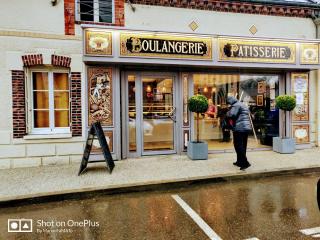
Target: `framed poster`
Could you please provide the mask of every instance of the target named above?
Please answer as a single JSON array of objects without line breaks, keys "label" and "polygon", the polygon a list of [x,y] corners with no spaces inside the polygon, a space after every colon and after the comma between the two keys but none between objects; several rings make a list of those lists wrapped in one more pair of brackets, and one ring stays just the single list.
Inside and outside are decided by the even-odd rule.
[{"label": "framed poster", "polygon": [[293,111],[293,121],[308,121],[309,119],[309,75],[306,73],[292,73],[291,75],[292,87],[292,93],[296,98],[296,106],[294,110]]},{"label": "framed poster", "polygon": [[257,106],[264,106],[264,96],[262,95],[257,95],[257,101],[256,102]]},{"label": "framed poster", "polygon": [[88,67],[88,123],[89,127],[92,123],[99,121],[102,126],[113,126],[113,107],[112,84],[112,68],[98,67]]},{"label": "framed poster", "polygon": [[258,82],[258,93],[261,94],[265,93],[266,91],[266,82],[265,81],[262,81]]}]

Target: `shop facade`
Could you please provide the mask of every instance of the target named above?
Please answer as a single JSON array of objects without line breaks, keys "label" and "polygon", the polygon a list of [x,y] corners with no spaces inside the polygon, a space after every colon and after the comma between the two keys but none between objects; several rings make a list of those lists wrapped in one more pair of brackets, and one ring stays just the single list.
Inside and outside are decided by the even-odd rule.
[{"label": "shop facade", "polygon": [[[232,151],[232,134],[223,128],[223,120],[227,111],[226,96],[235,96],[249,107],[253,117],[252,121],[255,131],[249,138],[248,149],[253,150],[264,150],[272,148],[272,138],[284,132],[295,138],[299,148],[315,147],[315,134],[311,132],[314,127],[310,117],[314,112],[311,98],[316,99],[310,87],[310,82],[316,82],[319,65],[319,42],[302,40],[253,38],[175,33],[93,28],[84,26],[84,61],[87,70],[88,88],[88,127],[92,121],[101,120],[107,137],[112,144],[114,154],[119,158],[127,158],[161,154],[181,154],[186,150],[187,142],[193,139],[196,129],[193,116],[187,109],[188,98],[195,94],[204,94],[209,100],[209,110],[201,116],[200,127],[200,138],[208,142],[210,153]],[[295,95],[297,102],[297,107],[290,116],[282,117],[275,105],[275,98],[281,94]]]},{"label": "shop facade", "polygon": [[[200,93],[206,96],[211,104],[208,112],[201,116],[200,137],[208,142],[210,153],[232,151],[232,135],[222,131],[222,121],[225,111],[225,98],[229,95],[235,95],[251,108],[257,139],[251,134],[248,148],[253,151],[270,149],[270,140],[284,131],[281,117],[274,107],[274,97],[285,93],[295,95],[299,104],[293,115],[286,118],[286,133],[296,137],[298,149],[319,146],[320,140],[319,28],[319,5],[311,4],[262,2],[226,1],[191,2],[151,1],[137,0],[126,3],[122,0],[115,0],[105,8],[90,15],[81,12],[83,6],[90,7],[85,1],[63,0],[53,4],[34,0],[23,3],[6,2],[0,17],[0,52],[3,58],[0,64],[0,168],[10,168],[73,163],[78,163],[81,159],[89,127],[92,122],[100,120],[115,160],[161,154],[185,154],[187,141],[194,138],[195,129],[194,117],[187,109],[187,101],[190,96]],[[93,158],[101,158],[98,144],[94,142]],[[107,13],[108,18],[99,18],[102,12]],[[16,16],[11,14],[17,9],[22,13]],[[35,3],[39,13],[33,16]]]}]

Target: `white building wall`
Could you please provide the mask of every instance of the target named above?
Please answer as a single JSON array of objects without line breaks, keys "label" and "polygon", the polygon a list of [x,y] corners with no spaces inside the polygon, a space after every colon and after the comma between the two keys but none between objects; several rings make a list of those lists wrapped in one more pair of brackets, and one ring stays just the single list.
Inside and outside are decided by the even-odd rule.
[{"label": "white building wall", "polygon": [[0,15],[0,30],[21,31],[28,31],[45,33],[64,34],[64,3],[62,0],[58,0],[57,6],[52,6],[50,0],[1,0]]},{"label": "white building wall", "polygon": [[[163,31],[188,33],[205,34],[230,35],[237,36],[253,36],[249,30],[251,26],[255,25],[258,31],[254,36],[256,37],[279,38],[291,38],[314,39],[316,35],[315,26],[312,20],[308,18],[298,18],[260,15],[220,12],[201,10],[178,8],[143,5],[134,5],[135,11],[133,12],[129,4],[125,4],[125,27],[131,29],[137,29],[153,31]],[[200,27],[193,32],[190,28],[189,25],[194,20]]]},{"label": "white building wall", "polygon": [[[34,53],[39,53],[43,54],[44,60],[50,63],[52,54],[68,56],[72,57],[71,66],[71,71],[78,72],[82,72],[82,85],[85,85],[84,66],[82,59],[82,42],[81,38],[77,37],[70,39],[62,35],[60,39],[55,39],[57,35],[50,39],[50,35],[45,34],[40,37],[22,37],[18,34],[22,32],[17,32],[17,36],[0,36],[0,55],[3,56],[0,62],[0,103],[0,137],[0,168],[36,166],[50,164],[59,164],[79,161],[84,147],[84,137],[79,137],[60,139],[36,139],[29,140],[12,138],[12,93],[11,70],[23,70],[22,55]],[[83,109],[83,118],[85,117],[85,110]],[[27,74],[27,81],[31,81],[30,80]]]},{"label": "white building wall", "polygon": [[[43,1],[35,0],[21,1],[23,0],[11,0],[9,1],[1,1],[0,16],[0,56],[2,56],[0,63],[0,154],[0,168],[21,167],[66,163],[79,161],[84,147],[84,137],[77,137],[61,139],[34,139],[30,140],[22,139],[13,139],[12,124],[12,93],[11,70],[23,70],[23,65],[21,56],[26,54],[41,53],[45,64],[51,64],[51,55],[54,54],[72,57],[71,66],[71,72],[82,72],[82,85],[85,85],[84,65],[82,59],[82,41],[81,32],[78,26],[76,36],[65,36],[64,13],[64,0],[58,0],[57,6],[52,6],[50,0]],[[82,117],[84,120],[85,114],[84,108]],[[83,95],[83,108],[85,100]]]}]

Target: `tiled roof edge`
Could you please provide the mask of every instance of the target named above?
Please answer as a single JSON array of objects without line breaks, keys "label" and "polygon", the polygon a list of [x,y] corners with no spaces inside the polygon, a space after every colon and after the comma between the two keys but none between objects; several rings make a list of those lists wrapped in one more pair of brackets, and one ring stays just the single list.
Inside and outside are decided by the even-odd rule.
[{"label": "tiled roof edge", "polygon": [[284,4],[284,2],[269,1],[257,0],[235,1],[225,0],[130,0],[130,3],[137,4],[150,5],[170,7],[183,8],[205,10],[223,12],[245,13],[250,14],[272,15],[275,16],[300,17],[303,18],[315,18],[320,16],[320,4],[298,4],[292,5]]}]

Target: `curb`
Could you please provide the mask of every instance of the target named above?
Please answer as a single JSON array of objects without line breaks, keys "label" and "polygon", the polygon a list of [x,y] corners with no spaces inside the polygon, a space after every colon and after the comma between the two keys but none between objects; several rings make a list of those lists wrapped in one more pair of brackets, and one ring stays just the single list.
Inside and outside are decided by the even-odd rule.
[{"label": "curb", "polygon": [[186,179],[174,179],[170,180],[145,183],[142,186],[140,183],[113,187],[102,186],[101,188],[87,188],[75,189],[58,192],[41,193],[30,195],[26,195],[12,199],[0,199],[0,208],[19,206],[33,204],[53,202],[68,200],[81,200],[105,195],[149,191],[172,191],[181,188],[193,185],[214,183],[247,180],[269,177],[282,176],[286,175],[288,176],[296,174],[310,174],[320,172],[320,167],[316,166],[316,167],[305,168],[299,169],[295,168],[274,170],[263,172],[242,173],[231,175],[220,175],[197,177]]}]

